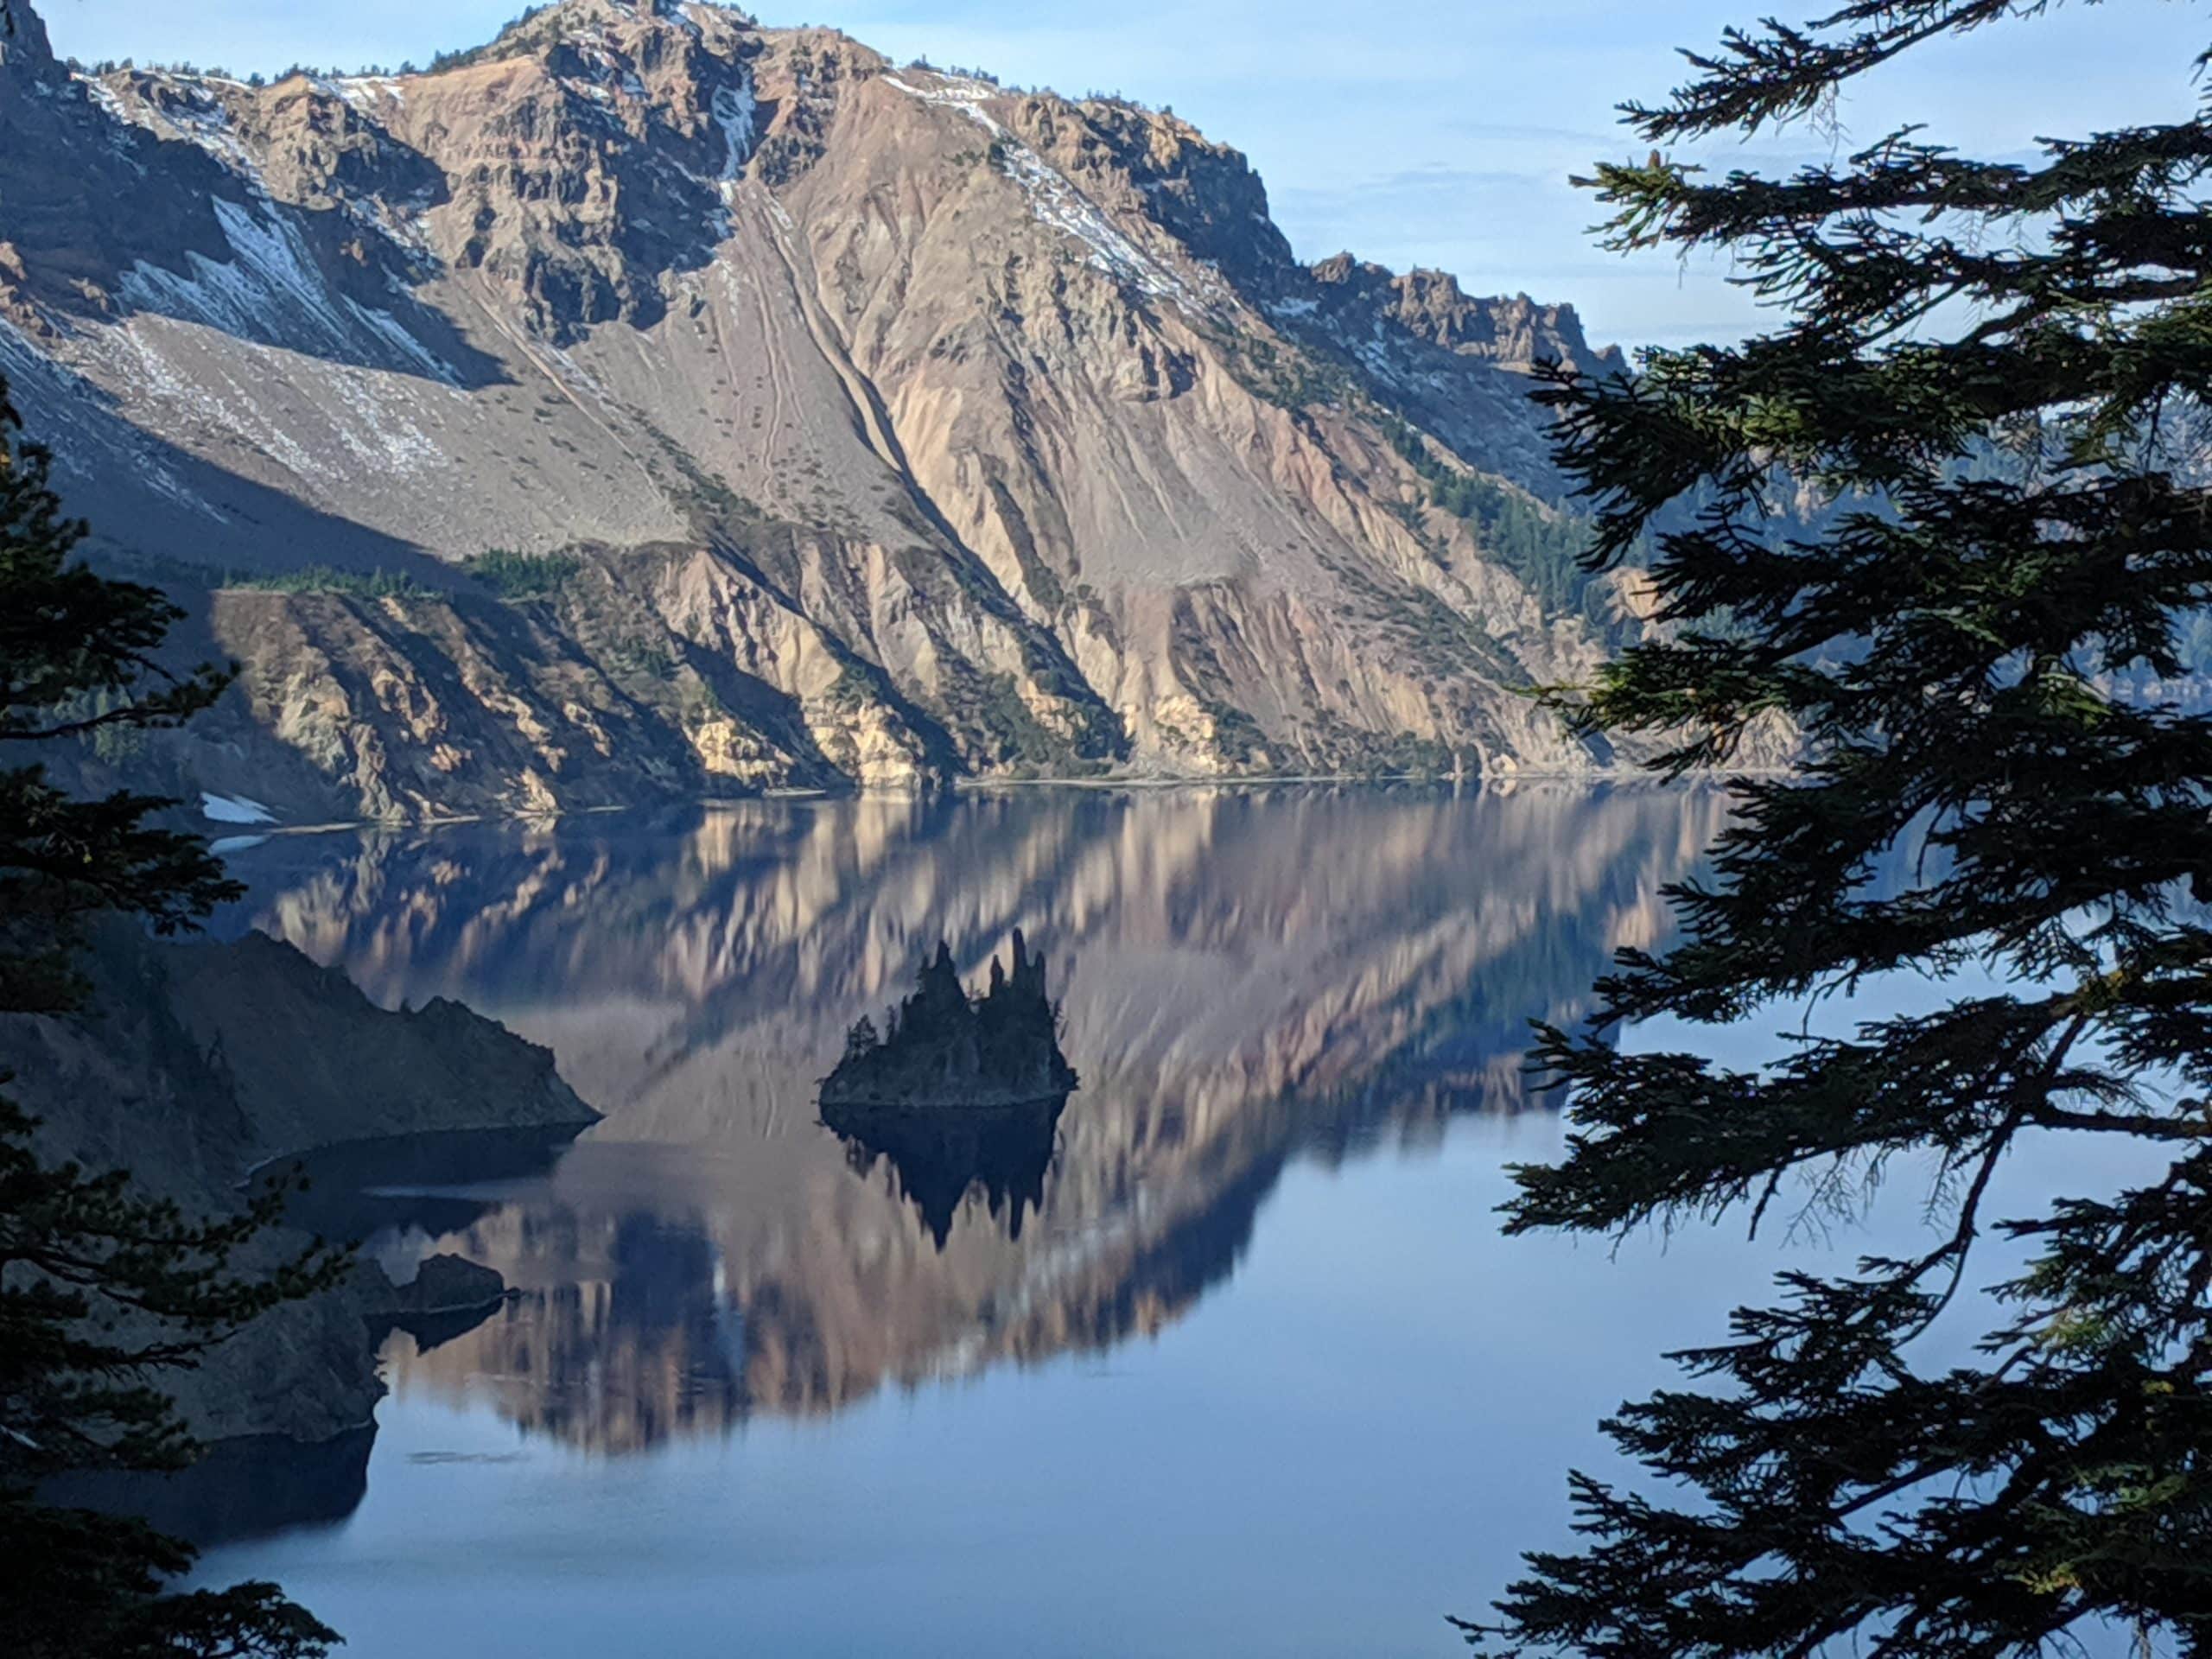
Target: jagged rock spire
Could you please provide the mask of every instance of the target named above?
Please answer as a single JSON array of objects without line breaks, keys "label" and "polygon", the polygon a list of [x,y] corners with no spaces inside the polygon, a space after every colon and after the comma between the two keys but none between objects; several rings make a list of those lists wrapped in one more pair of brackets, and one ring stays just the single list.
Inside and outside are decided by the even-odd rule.
[{"label": "jagged rock spire", "polygon": [[993,958],[985,995],[971,1002],[963,988],[948,944],[942,941],[917,973],[916,990],[892,1012],[886,1036],[879,1042],[867,1021],[849,1032],[843,1057],[823,1085],[824,1110],[854,1105],[887,1109],[998,1105],[1064,1096],[1076,1086],[1076,1076],[1058,1047],[1056,1011],[1046,995],[1042,958],[1029,953],[1025,938],[1014,934],[1010,972]]}]

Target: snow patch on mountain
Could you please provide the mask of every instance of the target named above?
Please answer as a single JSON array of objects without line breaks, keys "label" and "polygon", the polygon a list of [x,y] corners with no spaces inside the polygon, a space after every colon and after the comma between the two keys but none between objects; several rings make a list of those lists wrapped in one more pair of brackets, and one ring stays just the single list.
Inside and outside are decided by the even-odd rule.
[{"label": "snow patch on mountain", "polygon": [[139,428],[107,412],[111,400],[78,372],[56,361],[4,318],[0,318],[0,373],[15,389],[19,401],[35,410],[40,440],[56,448],[56,468],[79,475],[96,486],[111,467],[196,514],[219,520],[224,515],[184,482]]},{"label": "snow patch on mountain", "polygon": [[926,88],[894,75],[885,76],[885,83],[922,101],[957,111],[991,134],[1005,174],[1023,189],[1036,219],[1085,245],[1092,265],[1153,298],[1173,300],[1195,311],[1217,310],[1228,296],[1215,283],[1202,277],[1196,281],[1172,269],[1124,233],[1087,194],[983,108],[984,101],[1006,95],[997,86],[964,77],[940,75]]},{"label": "snow patch on mountain", "polygon": [[710,115],[723,134],[726,146],[725,160],[717,181],[726,201],[731,198],[744,164],[753,147],[757,105],[753,88],[749,79],[740,86],[716,87],[710,100]]},{"label": "snow patch on mountain", "polygon": [[[164,433],[188,454],[245,450],[265,464],[245,471],[265,480],[273,468],[290,474],[288,486],[310,504],[332,507],[348,479],[365,472],[387,481],[435,474],[452,462],[443,434],[467,402],[466,391],[418,374],[364,367],[279,347],[258,346],[242,358],[232,336],[203,322],[143,313],[119,324],[86,329],[71,340],[72,358],[83,375],[49,366],[57,377],[67,372],[86,389],[78,397],[41,400],[41,435],[74,425],[118,458],[142,482],[215,518],[225,515],[186,488],[138,435],[139,423]],[[99,413],[102,386],[131,386],[138,424],[111,421]],[[0,369],[16,373],[0,349]]]},{"label": "snow patch on mountain", "polygon": [[363,356],[379,365],[420,372],[452,385],[459,382],[452,367],[414,338],[393,315],[332,291],[291,218],[272,208],[265,219],[238,203],[219,199],[210,203],[234,257],[221,263],[195,251],[187,251],[188,272],[181,273],[140,261],[121,277],[117,292],[132,308],[213,327],[247,340],[287,347],[315,355]]},{"label": "snow patch on mountain", "polygon": [[338,98],[359,113],[379,118],[386,112],[386,106],[404,108],[407,99],[402,79],[391,76],[355,75],[316,81],[318,87]]},{"label": "snow patch on mountain", "polygon": [[753,153],[757,137],[757,99],[749,76],[737,86],[715,87],[709,102],[709,117],[721,134],[725,149],[721,167],[710,181],[691,175],[698,182],[713,184],[721,205],[708,215],[709,230],[719,238],[726,238],[734,231],[733,211],[745,165]]}]

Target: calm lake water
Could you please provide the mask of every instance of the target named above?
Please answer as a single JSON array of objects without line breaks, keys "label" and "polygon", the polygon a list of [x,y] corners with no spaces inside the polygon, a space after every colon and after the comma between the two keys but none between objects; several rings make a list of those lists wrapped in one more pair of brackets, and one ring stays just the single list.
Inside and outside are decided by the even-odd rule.
[{"label": "calm lake water", "polygon": [[[1846,1263],[1867,1239],[1695,1231],[1628,1244],[1498,1236],[1507,1164],[1554,1155],[1560,1130],[1517,1075],[1528,1019],[1573,1020],[1614,949],[1664,937],[1659,886],[1689,872],[1721,817],[1713,793],[1537,786],[1519,791],[1039,791],[941,803],[794,802],[424,834],[278,839],[232,855],[253,895],[230,920],[288,938],[389,1006],[454,996],[555,1051],[564,1076],[608,1118],[552,1165],[454,1187],[383,1176],[377,1250],[392,1262],[449,1249],[497,1267],[523,1294],[485,1324],[429,1345],[395,1333],[365,1484],[340,1491],[320,1522],[211,1549],[203,1579],[273,1578],[346,1636],[353,1659],[524,1655],[1448,1655],[1463,1651],[1444,1614],[1480,1612],[1526,1548],[1564,1541],[1567,1466],[1612,1471],[1596,1419],[1670,1374],[1658,1353],[1721,1333],[1727,1309],[1789,1261]],[[854,1020],[893,1001],[941,937],[972,982],[1019,926],[1047,958],[1081,1084],[1041,1154],[954,1169],[845,1144],[818,1123],[813,1092]],[[1910,1192],[1873,1224],[1892,1236],[1921,1224]]]}]

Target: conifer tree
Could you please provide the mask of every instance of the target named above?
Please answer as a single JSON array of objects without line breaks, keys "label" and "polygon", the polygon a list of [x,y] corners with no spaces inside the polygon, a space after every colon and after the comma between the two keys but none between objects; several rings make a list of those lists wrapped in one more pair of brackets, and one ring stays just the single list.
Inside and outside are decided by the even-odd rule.
[{"label": "conifer tree", "polygon": [[[194,1450],[160,1381],[272,1305],[328,1284],[340,1263],[318,1247],[268,1266],[241,1260],[276,1217],[284,1194],[274,1192],[238,1214],[200,1221],[135,1192],[123,1173],[92,1173],[39,1155],[34,1121],[6,1095],[0,1071],[0,1650],[14,1659],[132,1659],[321,1655],[336,1637],[267,1583],[182,1593],[168,1587],[194,1552],[135,1520],[46,1501],[48,1481],[86,1471],[175,1469]],[[227,677],[210,665],[181,674],[165,670],[155,653],[179,613],[157,589],[102,578],[73,557],[86,529],[60,513],[43,449],[18,440],[16,416],[0,382],[0,740],[20,745],[176,723],[213,700]],[[165,800],[124,792],[80,801],[54,785],[38,764],[0,764],[0,1014],[53,1013],[70,1007],[79,986],[70,963],[82,924],[97,913],[119,913],[175,932],[237,891],[199,840],[144,822]]]},{"label": "conifer tree", "polygon": [[[1565,1088],[1571,1133],[1559,1164],[1521,1170],[1508,1227],[1608,1233],[1749,1213],[1845,1193],[1910,1154],[1934,1155],[1940,1229],[1924,1251],[1783,1276],[1773,1306],[1738,1311],[1728,1340],[1680,1356],[1687,1382],[1621,1408],[1607,1432],[1649,1474],[1628,1484],[1573,1478],[1580,1545],[1536,1555],[1470,1641],[1503,1652],[1677,1659],[1827,1653],[1960,1659],[2102,1647],[2212,1654],[2212,725],[2175,695],[2177,641],[2212,601],[2212,523],[2202,401],[2212,369],[2212,119],[2195,118],[2044,142],[2024,164],[1969,159],[1906,127],[1784,176],[1704,174],[1669,152],[1804,118],[1833,124],[1840,92],[1900,54],[1993,24],[2033,29],[2044,7],[2005,0],[1859,0],[1815,23],[1732,30],[1665,104],[1624,110],[1649,160],[1599,169],[1613,248],[1725,253],[1777,319],[1743,346],[1647,353],[1635,378],[1549,373],[1560,455],[1594,501],[1596,566],[1653,532],[1663,636],[1625,652],[1586,693],[1558,699],[1592,728],[1656,741],[1663,772],[1728,761],[1748,727],[1783,715],[1804,734],[1808,759],[1793,776],[1745,781],[1709,878],[1671,891],[1682,933],[1664,955],[1624,954],[1590,1030],[1541,1032],[1536,1058]],[[1777,1065],[1733,1071],[1694,1052],[1623,1052],[1610,1039],[1626,1021],[1754,1021],[1894,972],[1930,976],[1927,1010],[1801,1038]],[[1992,1179],[2022,1145],[2118,1140],[2157,1166],[2140,1182],[2090,1185],[2021,1214],[1987,1212]],[[2201,93],[2204,58],[2135,65],[2146,103]],[[1832,505],[1813,529],[1778,534],[1771,504],[1808,488]],[[2029,1257],[1992,1293],[1982,1256],[2003,1236]],[[1964,1323],[1982,1340],[1961,1363],[1920,1338]],[[1903,850],[1911,874],[1899,890],[1869,880]]]}]

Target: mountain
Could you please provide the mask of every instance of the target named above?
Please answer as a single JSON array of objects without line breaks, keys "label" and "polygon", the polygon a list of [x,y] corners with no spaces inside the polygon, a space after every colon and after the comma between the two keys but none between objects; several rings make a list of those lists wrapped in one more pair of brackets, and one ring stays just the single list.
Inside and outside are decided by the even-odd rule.
[{"label": "mountain", "polygon": [[1586,671],[1637,620],[1624,583],[1580,576],[1528,372],[1543,357],[1605,367],[1569,307],[1467,296],[1447,275],[1295,259],[1246,160],[1167,112],[903,67],[828,29],[764,29],[733,9],[653,0],[560,0],[427,72],[245,83],[210,73],[69,67],[22,2],[0,52],[0,366],[105,548],[190,600],[197,647],[239,659],[243,683],[214,717],[132,761],[169,786],[248,796],[290,817],[546,810],[795,785],[887,785],[1018,773],[1587,770],[1610,762],[1529,706],[1519,688]]}]

